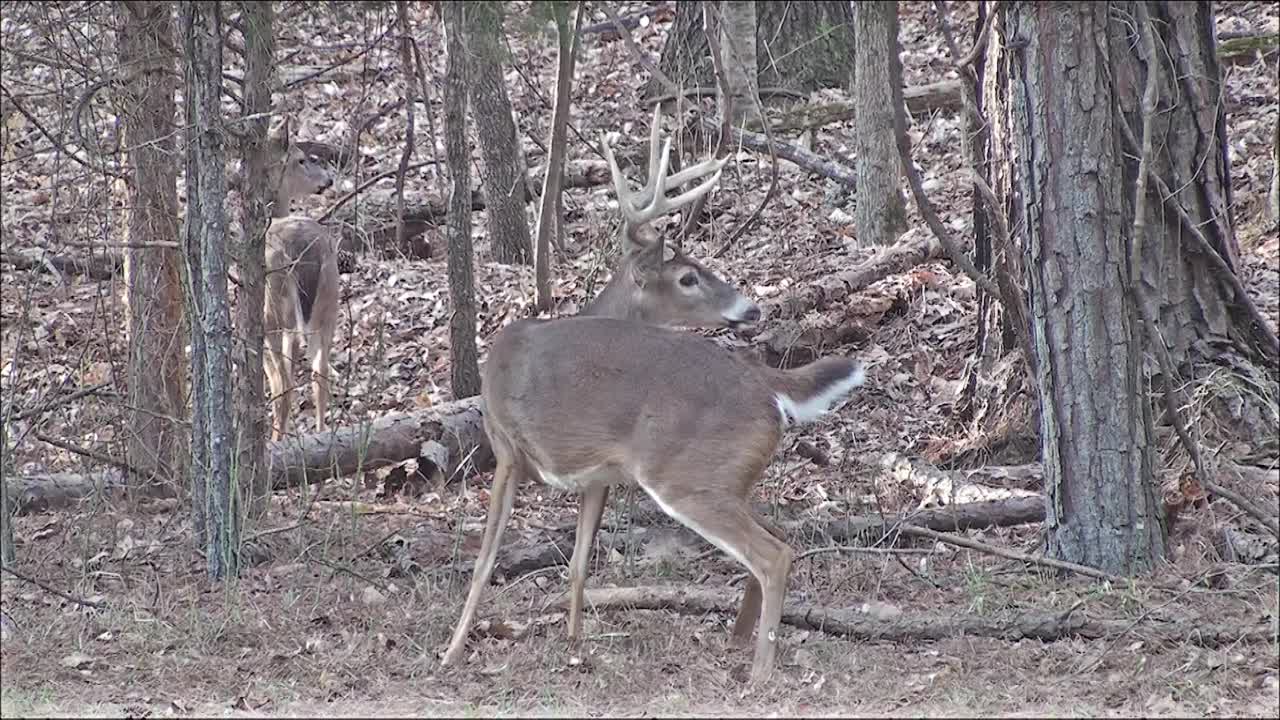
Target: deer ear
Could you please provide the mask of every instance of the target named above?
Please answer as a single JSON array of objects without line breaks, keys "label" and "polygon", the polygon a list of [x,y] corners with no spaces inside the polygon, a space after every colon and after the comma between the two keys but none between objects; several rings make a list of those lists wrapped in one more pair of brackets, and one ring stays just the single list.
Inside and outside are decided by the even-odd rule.
[{"label": "deer ear", "polygon": [[646,247],[640,247],[629,253],[630,265],[633,280],[638,287],[643,288],[658,277],[661,271],[663,263],[663,244],[660,240],[656,240],[652,244]]},{"label": "deer ear", "polygon": [[289,120],[286,118],[276,127],[268,131],[268,140],[273,150],[277,152],[283,152],[287,150],[289,146],[291,129]]},{"label": "deer ear", "polygon": [[622,236],[621,250],[624,255],[630,255],[652,250],[654,246],[661,246],[660,238],[650,225],[646,224],[638,227],[628,226]]}]

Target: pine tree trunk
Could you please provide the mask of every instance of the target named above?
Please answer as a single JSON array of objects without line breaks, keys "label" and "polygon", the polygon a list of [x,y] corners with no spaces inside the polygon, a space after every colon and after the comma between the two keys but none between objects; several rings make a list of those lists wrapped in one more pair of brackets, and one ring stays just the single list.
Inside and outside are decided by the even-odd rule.
[{"label": "pine tree trunk", "polygon": [[901,83],[901,66],[896,52],[898,32],[898,5],[896,1],[859,2],[855,8],[855,41],[860,49],[855,60],[854,98],[859,108],[854,136],[857,177],[857,197],[855,220],[858,243],[864,247],[893,244],[906,227],[905,204],[899,187],[900,165],[894,133],[894,83]]},{"label": "pine tree trunk", "polygon": [[[447,226],[448,242],[448,271],[452,308],[450,317],[451,381],[454,398],[463,398],[478,394],[480,389],[477,346],[475,340],[475,310],[471,229],[470,152],[465,126],[468,76],[465,39],[473,3],[450,2],[442,4],[441,11],[445,29],[447,59],[443,103],[445,110],[444,125],[446,160],[450,181],[450,191]],[[522,194],[525,188],[522,182],[518,187]]]},{"label": "pine tree trunk", "polygon": [[220,103],[222,72],[221,2],[182,2],[181,10],[187,119],[187,207],[185,241],[192,346],[193,406],[193,443],[192,476],[194,512],[210,580],[236,576],[239,569],[239,514],[234,498],[232,463],[235,437],[232,413],[231,362],[231,326],[227,295],[227,255],[224,204],[226,192],[224,134]]},{"label": "pine tree trunk", "polygon": [[236,416],[238,460],[237,464],[241,493],[254,515],[264,512],[271,489],[266,464],[267,419],[264,398],[263,352],[264,348],[265,252],[266,234],[272,214],[266,151],[274,57],[274,13],[270,2],[253,0],[242,3],[246,69],[244,81],[245,116],[263,115],[260,119],[242,121],[240,128],[242,132],[241,235],[238,251],[240,284],[236,320],[237,351]]},{"label": "pine tree trunk", "polygon": [[[787,0],[756,0],[756,31],[757,87],[784,88],[800,92],[823,88],[851,89],[854,57],[853,14],[851,3],[829,0],[794,2]],[[703,27],[702,0],[682,0],[675,5],[675,17],[662,51],[658,66],[672,81],[684,88],[715,87],[714,71],[709,57],[709,46]],[[645,100],[666,95],[671,92],[655,75],[641,93]]]},{"label": "pine tree trunk", "polygon": [[[1158,58],[1160,104],[1153,129],[1157,141],[1151,165],[1152,181],[1148,186],[1147,219],[1140,277],[1149,314],[1157,318],[1164,340],[1176,362],[1183,363],[1217,359],[1218,351],[1208,349],[1225,339],[1255,362],[1275,362],[1275,333],[1255,326],[1252,315],[1224,282],[1228,274],[1238,273],[1240,252],[1232,221],[1232,201],[1224,109],[1220,99],[1225,93],[1214,41],[1213,9],[1209,3],[1147,2],[1158,33],[1157,46],[1169,48],[1169,55]],[[1117,100],[1125,122],[1118,130],[1124,150],[1136,157],[1142,129],[1141,99],[1148,69],[1131,28],[1121,23],[1112,27],[1112,65]],[[1226,272],[1201,249],[1197,231],[1225,264]],[[1132,184],[1138,172],[1136,159],[1125,164],[1125,182]],[[1134,13],[1134,2],[1115,5],[1119,12]],[[1183,221],[1173,206],[1181,207],[1188,216]]]},{"label": "pine tree trunk", "polygon": [[1041,400],[1041,441],[1047,498],[1048,554],[1124,576],[1149,570],[1164,556],[1165,538],[1160,506],[1155,498],[1151,423],[1143,370],[1142,327],[1127,287],[1130,283],[1126,239],[1130,234],[1132,209],[1125,199],[1124,154],[1114,112],[1116,90],[1108,71],[1124,43],[1109,30],[1107,4],[1049,2],[1010,4],[1005,16],[1007,35],[1019,49],[1009,64],[1013,134],[1022,171],[1015,180],[1026,223],[1027,280],[1031,301],[1035,376]]},{"label": "pine tree trunk", "polygon": [[529,224],[526,215],[526,186],[520,160],[517,132],[504,78],[503,68],[507,53],[501,39],[503,3],[480,1],[466,3],[466,48],[470,66],[467,73],[470,96],[484,168],[482,184],[485,195],[489,237],[494,259],[499,263],[529,264],[532,260]]},{"label": "pine tree trunk", "polygon": [[130,149],[126,233],[130,249],[125,251],[124,276],[126,291],[128,350],[127,372],[129,427],[126,452],[129,463],[153,483],[165,483],[176,489],[185,477],[188,458],[186,434],[179,421],[186,416],[180,264],[179,251],[157,246],[178,240],[178,214],[173,140],[175,103],[170,6],[164,3],[126,2],[118,5],[120,25],[118,52],[121,67],[131,68],[123,116],[124,146]]}]

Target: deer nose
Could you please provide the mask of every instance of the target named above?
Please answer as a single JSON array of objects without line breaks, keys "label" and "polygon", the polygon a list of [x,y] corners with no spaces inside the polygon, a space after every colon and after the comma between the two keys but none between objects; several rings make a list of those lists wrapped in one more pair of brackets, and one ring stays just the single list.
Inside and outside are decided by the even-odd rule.
[{"label": "deer nose", "polygon": [[742,320],[747,323],[754,323],[760,320],[761,312],[758,306],[753,305],[743,313]]}]

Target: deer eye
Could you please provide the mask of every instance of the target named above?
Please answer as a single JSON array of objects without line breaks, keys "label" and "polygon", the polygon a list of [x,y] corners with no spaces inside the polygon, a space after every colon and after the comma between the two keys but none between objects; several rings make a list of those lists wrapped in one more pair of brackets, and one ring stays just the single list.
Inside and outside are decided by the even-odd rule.
[{"label": "deer eye", "polygon": [[689,273],[682,276],[679,280],[679,284],[684,287],[689,288],[694,287],[698,282],[698,277],[696,273]]}]

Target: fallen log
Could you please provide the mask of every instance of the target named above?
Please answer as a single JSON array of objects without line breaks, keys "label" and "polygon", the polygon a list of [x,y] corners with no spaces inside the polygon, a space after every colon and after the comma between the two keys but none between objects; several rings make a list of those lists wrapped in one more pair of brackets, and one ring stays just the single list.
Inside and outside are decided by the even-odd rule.
[{"label": "fallen log", "polygon": [[[856,187],[856,176],[853,169],[773,136],[773,151],[777,157],[787,160],[808,171],[839,182],[852,189]],[[760,153],[768,153],[770,145],[766,135],[735,128],[731,128],[731,142]],[[703,127],[713,137],[717,137],[721,129],[716,120],[709,117],[703,119]]]},{"label": "fallen log", "polygon": [[[820,104],[811,104],[793,107],[769,124],[772,131],[805,130],[855,119],[857,103],[853,100]],[[905,103],[910,114],[923,114],[938,110],[953,110],[961,107],[961,86],[959,80],[946,80],[925,85],[905,87],[903,91]],[[762,129],[758,122],[747,126],[751,131],[758,131]]]},{"label": "fallen log", "polygon": [[[1021,640],[1055,641],[1072,638],[1103,639],[1132,634],[1151,642],[1166,644],[1190,643],[1202,647],[1220,647],[1238,643],[1268,643],[1273,641],[1276,631],[1272,623],[1257,623],[1242,627],[1237,624],[1212,624],[1201,618],[1186,618],[1171,622],[1147,617],[1135,621],[1128,619],[1091,619],[1083,609],[1074,608],[1059,612],[1036,610],[1001,613],[993,615],[948,615],[937,613],[908,615],[898,612],[865,613],[854,610],[824,608],[802,603],[789,603],[783,610],[782,622],[795,627],[847,638],[896,642],[933,641],[965,636],[994,638],[1014,642]],[[714,590],[685,587],[588,588],[585,593],[586,606],[596,609],[670,610],[684,614],[700,615],[712,612],[736,615],[740,602]],[[560,607],[567,607],[567,596],[557,602]]]},{"label": "fallen log", "polygon": [[367,423],[331,429],[325,432],[293,437],[269,445],[270,475],[273,487],[279,489],[365,472],[415,459],[426,459],[444,479],[451,479],[469,463],[483,468],[492,460],[483,428],[479,396],[440,405],[428,410],[387,415]]},{"label": "fallen log", "polygon": [[[777,523],[783,528],[794,547],[807,546],[819,547],[833,544],[870,545],[891,534],[896,526],[908,522],[914,526],[943,532],[1011,526],[1044,521],[1044,497],[1036,496],[963,504],[888,517],[878,515],[858,516],[836,520],[785,520]],[[614,547],[623,552],[641,553],[644,547],[659,542],[669,546],[675,544],[710,549],[709,545],[696,533],[674,523],[645,497],[641,499],[631,519],[635,524],[624,530],[616,529],[605,523],[598,533],[597,548]],[[499,551],[497,576],[511,578],[544,568],[565,565],[573,550],[575,526],[569,525],[562,528],[541,531],[538,542],[512,544]],[[755,503],[756,512],[767,517],[773,510],[767,504]]]},{"label": "fallen log", "polygon": [[60,275],[86,276],[94,280],[108,280],[123,269],[123,256],[117,253],[99,253],[83,255],[66,255],[53,253],[41,248],[26,248],[0,253],[0,261],[8,263],[20,270],[32,270]]},{"label": "fallen log", "polygon": [[37,474],[5,478],[3,491],[9,494],[9,505],[17,515],[40,513],[67,508],[89,497],[100,497],[106,500],[122,499],[128,485],[122,472],[115,468],[105,471],[87,474],[63,473]]},{"label": "fallen log", "polygon": [[849,270],[820,278],[816,282],[797,288],[783,296],[763,303],[766,317],[787,319],[801,316],[813,310],[822,310],[830,306],[844,302],[853,294],[884,278],[905,272],[916,266],[941,256],[941,246],[931,237],[926,236],[915,241],[904,240],[894,245],[880,249],[871,257]]},{"label": "fallen log", "polygon": [[[421,470],[429,464],[431,473],[446,479],[452,478],[469,466],[485,469],[492,465],[492,456],[484,432],[479,396],[443,404],[428,410],[387,415],[367,423],[331,429],[325,432],[292,437],[280,442],[268,443],[269,475],[275,489],[322,482],[330,478],[352,475],[416,459]],[[119,498],[128,484],[117,470],[86,474],[65,473],[32,475],[6,478],[5,484],[18,514],[45,512],[69,507],[89,497]]]}]

